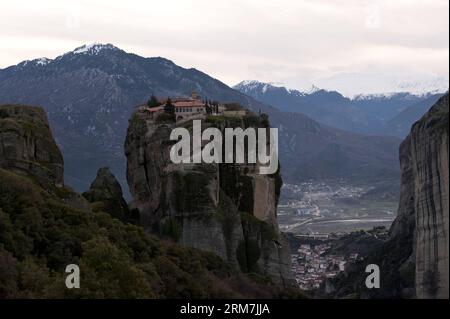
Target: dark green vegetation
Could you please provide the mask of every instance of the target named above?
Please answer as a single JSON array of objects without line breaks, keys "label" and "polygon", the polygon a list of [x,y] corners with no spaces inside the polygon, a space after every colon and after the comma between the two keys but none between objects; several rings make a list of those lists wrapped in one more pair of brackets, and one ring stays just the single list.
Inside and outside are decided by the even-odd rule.
[{"label": "dark green vegetation", "polygon": [[427,114],[423,117],[421,121],[424,121],[428,119],[433,118],[427,126],[432,132],[431,133],[436,135],[448,133],[449,127],[449,122],[448,109],[443,106],[448,106],[449,102],[449,95],[445,94]]},{"label": "dark green vegetation", "polygon": [[157,119],[155,120],[159,123],[173,123],[176,121],[175,108],[170,98],[168,98],[164,106],[164,113],[158,115]]},{"label": "dark green vegetation", "polygon": [[[294,283],[290,269],[290,258],[288,246],[284,244],[283,235],[279,233],[276,223],[276,204],[280,195],[281,179],[279,171],[271,175],[260,175],[258,164],[250,163],[188,163],[177,165],[171,162],[169,154],[174,143],[170,141],[170,129],[181,126],[189,131],[193,130],[193,121],[184,121],[171,125],[159,123],[146,113],[138,110],[132,118],[140,117],[147,121],[147,126],[140,125],[140,121],[131,121],[125,145],[125,152],[127,156],[127,178],[134,201],[133,205],[139,212],[141,224],[161,237],[173,240],[183,245],[215,253],[241,271],[248,274],[256,275],[284,287],[292,287]],[[237,113],[225,113],[220,116],[207,115],[201,124],[202,129],[214,127],[222,131],[230,127],[242,129],[264,127],[268,126],[268,116],[246,111]],[[233,109],[244,110],[241,106],[234,104]],[[226,147],[223,140],[222,147]]]},{"label": "dark green vegetation", "polygon": [[155,95],[152,94],[150,98],[147,102],[147,106],[149,106],[151,108],[156,107],[161,105],[161,104],[158,100]]},{"label": "dark green vegetation", "polygon": [[364,258],[372,252],[380,248],[384,242],[388,239],[388,231],[385,227],[379,226],[366,231],[365,230],[355,231],[337,236],[336,234],[332,234],[328,239],[317,239],[306,237],[301,237],[293,233],[287,233],[287,237],[289,241],[292,253],[295,253],[302,244],[317,245],[328,243],[331,248],[326,254],[348,256],[353,253],[357,253],[359,256]]},{"label": "dark green vegetation", "polygon": [[[38,298],[45,297],[56,298],[77,297],[100,298],[190,298],[240,297],[239,286],[243,286],[242,296],[263,295],[262,288],[236,272],[219,258],[211,254],[162,242],[154,237],[145,234],[142,228],[131,224],[125,224],[103,212],[89,212],[75,209],[63,204],[60,198],[50,195],[28,178],[0,169],[0,298]],[[81,288],[70,290],[64,287],[64,271],[66,264],[77,263],[81,270]]]},{"label": "dark green vegetation", "polygon": [[209,205],[209,191],[207,188],[210,176],[206,175],[206,172],[200,173],[190,172],[185,174],[181,174],[175,171],[174,175],[175,183],[174,181],[175,192],[174,196],[175,204],[175,209],[180,212],[191,213],[201,211]]},{"label": "dark green vegetation", "polygon": [[[366,258],[347,268],[345,272],[332,279],[329,284],[335,289],[328,297],[347,298],[399,298],[399,296],[406,298],[414,297],[414,287],[415,265],[413,260],[409,260],[413,247],[413,239],[408,236],[399,236],[373,248],[369,252]],[[380,268],[380,289],[368,289],[365,285],[365,280],[368,275],[365,271],[366,266],[370,264],[377,264]]]},{"label": "dark green vegetation", "polygon": [[[268,293],[263,291],[268,287],[262,287],[237,272],[215,255],[163,242],[145,233],[141,227],[124,223],[101,211],[91,212],[76,209],[63,204],[59,196],[51,195],[28,178],[0,169],[0,298],[64,298],[69,297],[108,298],[202,298],[252,296],[260,296],[273,297],[277,290],[273,286]],[[65,266],[72,263],[79,264],[81,271],[81,289],[68,290],[64,284]]]},{"label": "dark green vegetation", "polygon": [[91,185],[90,189],[82,195],[91,203],[92,210],[95,212],[100,211],[105,212],[116,218],[121,220],[134,222],[138,220],[139,216],[128,209],[128,205],[123,197],[122,189],[119,183],[116,179],[114,175],[110,172],[109,168],[100,168],[97,173],[97,176]]},{"label": "dark green vegetation", "polygon": [[[113,197],[122,193],[118,184],[107,169],[101,169],[90,190],[83,195],[92,202],[90,203],[67,187],[52,183],[40,184],[39,176],[30,171],[13,172],[6,166],[0,167],[0,298],[208,298],[231,297],[268,298],[284,296],[298,296],[288,290],[282,290],[269,282],[255,277],[245,275],[215,255],[161,240],[145,232],[141,226],[125,222],[129,211],[123,206],[123,199]],[[81,289],[66,289],[65,284],[65,267],[69,264],[76,264],[80,266]],[[41,109],[17,106],[17,112],[25,110],[40,115]],[[41,139],[32,132],[31,138],[44,148],[37,151],[46,152],[44,144],[39,144]],[[176,235],[179,225],[172,223],[166,227]],[[26,126],[26,121],[14,121],[19,127]],[[37,117],[37,121],[45,124],[45,119]],[[20,136],[20,130],[15,130],[13,136]]]},{"label": "dark green vegetation", "polygon": [[[245,272],[253,272],[257,273],[260,271],[258,268],[257,262],[267,250],[267,246],[273,245],[273,244],[278,242],[279,238],[277,233],[272,225],[266,222],[260,220],[251,214],[243,212],[241,216],[242,225],[245,236],[243,241],[239,244],[237,251],[237,256],[241,270]],[[244,251],[246,255],[241,255]]]},{"label": "dark green vegetation", "polygon": [[352,253],[358,253],[359,257],[364,257],[373,251],[379,249],[382,245],[388,238],[388,229],[382,226],[378,226],[380,227],[375,227],[367,231],[364,230],[352,232],[344,235],[337,240],[331,242],[332,252],[335,254],[348,256]]},{"label": "dark green vegetation", "polygon": [[160,114],[159,114],[156,120],[159,123],[174,123],[175,121],[174,115],[165,112]]}]

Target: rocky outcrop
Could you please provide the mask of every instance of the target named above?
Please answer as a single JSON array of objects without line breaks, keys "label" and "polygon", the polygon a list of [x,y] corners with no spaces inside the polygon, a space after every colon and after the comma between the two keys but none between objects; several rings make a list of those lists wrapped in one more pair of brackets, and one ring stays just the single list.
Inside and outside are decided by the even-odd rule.
[{"label": "rocky outcrop", "polygon": [[[448,141],[449,107],[448,93],[446,94],[412,127],[411,132],[401,145],[399,154],[401,167],[401,190],[398,213],[390,229],[390,238],[382,246],[371,251],[363,261],[347,268],[344,274],[338,276],[329,283],[327,288],[332,286],[337,290],[324,295],[341,298],[350,296],[362,298],[449,298],[449,266],[448,262],[449,246],[449,200]],[[367,289],[364,284],[366,278],[365,267],[369,264],[377,264],[380,268],[380,289]]]},{"label": "rocky outcrop", "polygon": [[[202,298],[256,298],[261,299],[287,297],[302,297],[296,290],[279,287],[254,276],[246,276],[234,270],[225,262],[213,254],[159,240],[149,234],[140,226],[114,219],[101,208],[105,203],[114,203],[114,197],[121,199],[121,192],[116,180],[107,169],[100,169],[91,189],[84,195],[92,201],[91,206],[86,199],[65,186],[57,187],[51,184],[43,185],[43,174],[30,174],[35,172],[17,168],[10,159],[23,160],[17,155],[18,150],[32,162],[43,158],[41,154],[49,151],[41,140],[44,130],[41,126],[42,114],[38,109],[23,106],[11,109],[7,112],[0,108],[1,122],[0,143],[2,147],[0,173],[0,298],[13,299],[61,299],[70,298],[79,299],[118,298],[122,299],[147,298],[195,299]],[[68,264],[78,264],[82,270],[82,283],[79,289],[65,289],[64,271]],[[41,135],[32,133],[21,135],[21,126],[28,128],[33,123],[43,130]],[[27,151],[28,143],[35,143],[44,149],[36,149],[34,158]],[[16,157],[5,158],[5,152],[15,152]],[[114,206],[103,206],[120,210],[120,201]],[[60,166],[56,165],[53,176],[58,176]],[[19,136],[28,136],[25,143]]]},{"label": "rocky outcrop", "polygon": [[[449,162],[448,155],[449,151],[448,136],[449,114],[449,101],[447,93],[429,111],[424,117],[413,126],[411,132],[400,148],[403,155],[400,160],[409,166],[409,178],[403,181],[404,187],[408,189],[407,203],[401,203],[399,214],[399,218],[403,218],[410,224],[413,218],[415,221],[415,243],[414,247],[416,268],[415,273],[415,280],[416,294],[418,298],[449,298],[449,292],[449,172],[448,168]],[[393,231],[397,231],[397,225]]]},{"label": "rocky outcrop", "polygon": [[[281,183],[279,172],[272,175],[259,175],[257,166],[253,164],[175,164],[170,161],[169,155],[171,144],[169,136],[175,124],[157,122],[144,113],[135,112],[130,120],[125,146],[125,153],[127,157],[127,179],[133,199],[133,206],[139,210],[141,222],[154,232],[161,236],[168,237],[184,245],[212,252],[240,268],[243,272],[255,272],[269,277],[275,282],[287,286],[292,284],[292,276],[290,272],[290,257],[288,244],[278,230],[276,209]],[[256,115],[249,115],[244,118],[213,117],[202,121],[202,129],[213,126],[218,128],[260,126],[264,121]],[[188,128],[193,123],[188,121],[180,124]]]},{"label": "rocky outcrop", "polygon": [[[323,180],[337,178],[353,179],[357,181],[399,177],[397,154],[400,139],[375,136],[363,136],[342,131],[322,125],[302,114],[282,112],[227,86],[220,81],[196,69],[181,67],[162,57],[149,58],[126,52],[107,43],[75,49],[54,59],[26,61],[0,70],[0,104],[17,103],[43,106],[48,113],[51,126],[65,159],[65,181],[79,191],[85,191],[93,180],[99,167],[108,166],[124,188],[126,184],[123,145],[127,128],[126,119],[130,118],[132,111],[131,107],[147,99],[150,91],[159,97],[176,96],[189,96],[194,89],[202,97],[223,102],[237,102],[256,112],[260,110],[270,115],[272,126],[280,128],[280,160],[283,166],[284,179],[294,184],[311,179]],[[334,103],[328,111],[317,115],[322,120],[339,111]],[[345,129],[354,128],[357,122],[351,121]]]},{"label": "rocky outcrop", "polygon": [[93,205],[93,211],[97,210],[107,212],[113,216],[122,220],[126,220],[131,217],[127,204],[123,196],[122,188],[117,180],[107,167],[105,167],[98,170],[96,178],[92,183],[89,190],[82,195]]},{"label": "rocky outcrop", "polygon": [[413,264],[415,269],[415,294],[417,298],[449,298],[449,266],[448,262],[449,226],[449,199],[448,140],[449,106],[448,93],[434,105],[422,119],[414,124],[409,135],[400,146],[400,158],[402,173],[401,194],[398,215],[391,228],[391,237],[396,238],[409,238],[412,246],[406,248],[412,252],[403,267],[407,264]]},{"label": "rocky outcrop", "polygon": [[54,140],[48,122],[46,114],[41,108],[28,106],[14,105],[2,105],[0,108],[0,167],[14,172],[31,176],[43,185],[51,185],[59,187],[63,186],[63,159],[61,153]]}]

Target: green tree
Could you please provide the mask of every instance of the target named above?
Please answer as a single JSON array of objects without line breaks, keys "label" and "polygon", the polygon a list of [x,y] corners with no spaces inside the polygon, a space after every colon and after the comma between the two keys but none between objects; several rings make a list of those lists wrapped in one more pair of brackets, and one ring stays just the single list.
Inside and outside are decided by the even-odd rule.
[{"label": "green tree", "polygon": [[161,105],[155,96],[152,94],[150,98],[147,102],[147,106],[151,108],[156,107]]},{"label": "green tree", "polygon": [[169,96],[166,102],[165,106],[164,107],[164,114],[162,114],[157,118],[163,122],[165,121],[174,122],[176,121],[175,107],[172,103],[172,101]]},{"label": "green tree", "polygon": [[113,244],[105,237],[99,236],[83,243],[83,249],[84,253],[81,259],[80,268],[84,270],[83,286],[80,291],[86,296],[96,298],[144,298],[153,297],[152,290],[143,271],[139,269],[130,256],[122,249]]},{"label": "green tree", "polygon": [[164,110],[166,113],[175,115],[175,108],[173,104],[172,105],[172,100],[169,98],[171,97],[169,97],[166,102],[165,107],[164,105]]}]

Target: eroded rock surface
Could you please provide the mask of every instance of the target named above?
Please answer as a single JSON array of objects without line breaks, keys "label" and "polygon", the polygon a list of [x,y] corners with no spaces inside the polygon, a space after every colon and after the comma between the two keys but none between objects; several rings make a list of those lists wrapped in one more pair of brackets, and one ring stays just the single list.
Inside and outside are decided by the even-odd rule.
[{"label": "eroded rock surface", "polygon": [[64,185],[63,174],[63,159],[60,151],[53,138],[45,112],[41,108],[28,106],[16,105],[2,105],[0,108],[0,167],[22,174],[34,177],[38,181],[42,184],[49,184],[60,187]]},{"label": "eroded rock surface", "polygon": [[[131,117],[125,147],[125,153],[127,157],[127,178],[133,199],[133,206],[139,210],[141,221],[150,229],[161,236],[170,237],[184,245],[212,252],[233,264],[238,265],[242,271],[260,273],[283,285],[292,285],[293,279],[290,270],[290,257],[288,244],[278,230],[276,210],[281,182],[279,172],[272,175],[260,175],[257,165],[251,164],[173,164],[169,157],[170,148],[174,142],[169,139],[170,132],[176,125],[172,123],[160,123],[144,113],[137,112]],[[249,115],[243,118],[212,117],[202,121],[202,129],[212,126],[222,129],[226,127],[261,127],[263,121],[259,116]],[[188,128],[193,123],[188,121],[180,124]]]},{"label": "eroded rock surface", "polygon": [[93,204],[94,210],[101,210],[109,213],[114,217],[124,220],[130,217],[130,212],[127,204],[123,196],[122,188],[114,175],[110,172],[109,168],[105,167],[98,170],[96,178],[92,183],[89,190],[82,194],[89,202]]},{"label": "eroded rock surface", "polygon": [[417,298],[449,298],[449,265],[448,261],[449,245],[449,185],[448,156],[449,148],[448,141],[449,107],[448,93],[434,105],[422,119],[413,125],[411,132],[402,144],[400,150],[400,158],[402,169],[402,186],[401,199],[397,218],[391,230],[393,236],[406,235],[413,238],[413,249],[410,260],[415,261],[415,289]]}]

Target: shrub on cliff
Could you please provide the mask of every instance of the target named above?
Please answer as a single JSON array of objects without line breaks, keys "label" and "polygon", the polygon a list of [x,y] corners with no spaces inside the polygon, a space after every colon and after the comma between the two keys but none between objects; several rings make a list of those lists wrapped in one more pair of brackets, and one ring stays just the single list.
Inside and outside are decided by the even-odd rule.
[{"label": "shrub on cliff", "polygon": [[[237,297],[241,296],[240,286],[251,287],[252,296],[275,296],[278,292],[277,288],[252,282],[250,279],[238,280],[239,274],[218,257],[212,254],[163,242],[145,233],[142,227],[124,223],[100,211],[94,213],[73,208],[64,204],[57,196],[49,194],[29,178],[0,169],[0,298],[196,298]],[[81,272],[81,288],[68,290],[65,286],[65,266],[72,263],[79,265]]]},{"label": "shrub on cliff", "polygon": [[156,107],[161,105],[161,104],[153,94],[152,94],[150,98],[147,102],[147,106],[151,108]]},{"label": "shrub on cliff", "polygon": [[174,114],[164,113],[166,112],[159,114],[156,119],[156,122],[159,123],[171,123],[175,122],[175,116]]}]

